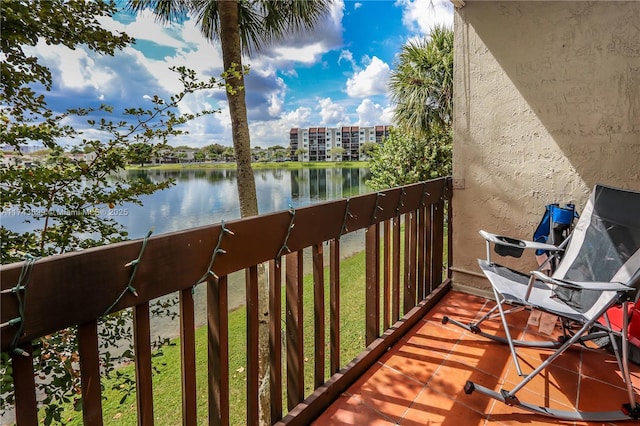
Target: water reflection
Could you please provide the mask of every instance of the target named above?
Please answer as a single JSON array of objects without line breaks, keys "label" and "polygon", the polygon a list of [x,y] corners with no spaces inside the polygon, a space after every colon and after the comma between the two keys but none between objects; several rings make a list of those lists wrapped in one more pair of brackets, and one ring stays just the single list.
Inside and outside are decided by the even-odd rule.
[{"label": "water reflection", "polygon": [[[143,238],[152,228],[155,235],[241,218],[236,185],[236,171],[216,169],[172,170],[153,170],[132,170],[121,173],[128,179],[155,183],[171,179],[176,183],[173,187],[139,198],[143,205],[129,203],[105,214],[124,226],[132,239]],[[295,169],[275,168],[255,170],[255,176],[259,210],[263,214],[287,209],[291,206],[295,208],[328,200],[350,197],[373,191],[366,184],[370,171],[366,168],[313,168]],[[42,228],[43,220],[37,221],[28,215],[1,213],[1,219],[3,227],[19,233]]]},{"label": "water reflection", "polygon": [[[129,171],[129,178],[141,178],[154,183],[171,178],[175,180],[175,185],[168,189],[140,198],[144,206],[128,205],[129,216],[114,218],[127,227],[132,238],[140,238],[147,234],[150,227],[154,227],[154,234],[169,232],[240,218],[240,212],[236,189],[236,170],[200,169],[175,171],[161,170]],[[328,200],[337,199],[371,192],[365,181],[370,178],[368,168],[319,168],[291,169],[277,168],[255,170],[255,178],[259,209],[262,214],[286,209],[290,206],[297,207]]]},{"label": "water reflection", "polygon": [[[124,226],[132,239],[143,238],[152,228],[155,235],[241,218],[237,193],[236,170],[209,169],[188,170],[133,170],[122,172],[122,176],[132,180],[142,180],[149,183],[174,179],[175,185],[167,189],[140,198],[142,205],[129,203],[103,214]],[[350,197],[373,191],[366,184],[370,171],[366,168],[313,168],[295,169],[275,168],[255,170],[255,174],[259,211],[263,214],[287,209],[291,206],[295,208],[328,200]],[[35,220],[28,214],[13,214],[9,210],[0,214],[1,224],[9,230],[20,233],[40,229],[43,225],[43,220]]]},{"label": "water reflection", "polygon": [[368,169],[346,169],[336,168],[334,169],[311,169],[291,170],[291,194],[293,199],[300,199],[313,201],[318,200],[326,200],[344,198],[365,193],[371,191],[365,183],[369,178],[369,173]]}]

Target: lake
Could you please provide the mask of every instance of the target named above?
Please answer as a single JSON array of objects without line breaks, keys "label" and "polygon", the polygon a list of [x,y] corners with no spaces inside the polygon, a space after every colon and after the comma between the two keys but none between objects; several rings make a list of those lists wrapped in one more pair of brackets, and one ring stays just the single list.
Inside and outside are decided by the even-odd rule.
[{"label": "lake", "polygon": [[[141,197],[142,206],[130,203],[110,209],[101,209],[101,213],[125,226],[131,239],[143,238],[152,228],[155,235],[241,218],[236,185],[236,171],[232,169],[203,169],[163,170],[156,169],[124,171],[130,177],[137,177],[153,182],[160,182],[170,178],[175,180],[175,185],[165,190]],[[306,168],[298,169],[275,168],[254,170],[259,208],[261,214],[287,209],[291,206],[295,208],[324,201],[355,196],[373,191],[365,183],[369,176],[369,168]],[[30,219],[21,212],[17,214],[9,208],[1,213],[0,218],[4,227],[19,233],[35,229],[42,223],[32,220],[25,224],[24,219]]]},{"label": "lake", "polygon": [[[175,185],[168,189],[140,198],[144,206],[125,205],[121,213],[115,208],[113,214],[126,213],[122,215],[114,215],[113,218],[127,227],[131,239],[140,238],[146,235],[150,228],[154,227],[154,235],[241,218],[236,186],[236,170],[201,169],[196,170],[165,171],[159,170],[127,171],[130,176],[136,176],[156,182],[170,178],[175,179]],[[287,209],[291,206],[295,208],[324,201],[355,196],[373,191],[365,183],[369,176],[368,168],[310,168],[296,169],[275,168],[254,171],[259,209],[261,214]]]}]

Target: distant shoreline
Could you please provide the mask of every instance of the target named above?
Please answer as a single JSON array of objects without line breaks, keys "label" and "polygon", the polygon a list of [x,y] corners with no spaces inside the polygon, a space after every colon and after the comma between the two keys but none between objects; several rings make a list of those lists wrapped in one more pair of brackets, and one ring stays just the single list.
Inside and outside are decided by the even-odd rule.
[{"label": "distant shoreline", "polygon": [[[331,162],[294,162],[289,161],[285,162],[258,162],[252,163],[252,169],[268,169],[279,168],[292,169],[315,168],[360,168],[369,166],[369,161],[353,161]],[[128,170],[187,170],[210,169],[236,169],[236,164],[232,162],[219,163],[219,162],[203,162],[199,163],[180,163],[172,164],[146,165],[142,167],[134,165],[130,165],[125,168]]]}]

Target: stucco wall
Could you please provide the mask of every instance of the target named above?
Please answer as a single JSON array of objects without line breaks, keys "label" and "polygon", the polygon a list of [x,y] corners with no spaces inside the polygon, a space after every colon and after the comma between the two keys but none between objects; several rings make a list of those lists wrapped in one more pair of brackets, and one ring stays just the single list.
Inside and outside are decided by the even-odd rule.
[{"label": "stucco wall", "polygon": [[[454,283],[472,288],[487,288],[487,282],[474,275],[479,272],[476,259],[485,257],[484,241],[476,233],[480,229],[530,238],[547,203],[573,201],[582,208],[594,184],[600,183],[640,190],[640,1],[565,2],[491,1],[467,0],[467,5],[455,12],[454,139]],[[532,255],[525,255],[519,262],[511,258],[502,262],[524,270],[536,265]]]}]

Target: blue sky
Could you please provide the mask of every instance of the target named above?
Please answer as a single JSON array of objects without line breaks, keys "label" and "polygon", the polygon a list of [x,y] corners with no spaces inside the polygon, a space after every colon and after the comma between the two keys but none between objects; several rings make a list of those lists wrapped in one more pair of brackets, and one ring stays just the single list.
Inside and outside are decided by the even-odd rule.
[{"label": "blue sky", "polygon": [[[303,34],[282,42],[244,60],[252,69],[246,79],[247,99],[252,146],[287,145],[290,127],[391,124],[393,111],[387,92],[387,80],[401,47],[411,38],[427,36],[435,24],[453,26],[453,7],[448,0],[374,0],[348,1],[336,0],[329,16],[309,34]],[[102,24],[111,30],[123,31],[135,38],[137,42],[112,56],[101,56],[83,49],[70,50],[61,46],[47,46],[42,42],[30,51],[52,70],[54,86],[47,99],[51,108],[62,112],[65,108],[94,106],[104,103],[111,105],[118,111],[126,107],[148,107],[150,95],[166,96],[179,90],[180,84],[168,67],[184,65],[197,71],[202,78],[218,77],[222,71],[222,59],[219,44],[205,41],[191,19],[172,25],[158,24],[151,13],[134,14],[120,13],[110,19],[105,19]],[[189,97],[180,109],[191,112],[203,109],[220,109],[221,113],[200,118],[189,125],[189,134],[170,141],[173,146],[186,144],[195,147],[216,143],[231,146],[230,121],[224,92],[219,89]],[[91,128],[85,128],[87,137],[99,137]],[[73,123],[78,129],[86,126],[81,119]]]}]

